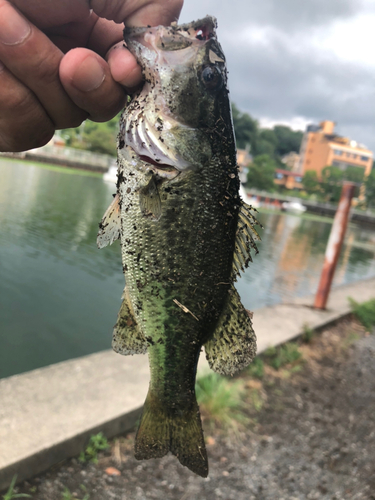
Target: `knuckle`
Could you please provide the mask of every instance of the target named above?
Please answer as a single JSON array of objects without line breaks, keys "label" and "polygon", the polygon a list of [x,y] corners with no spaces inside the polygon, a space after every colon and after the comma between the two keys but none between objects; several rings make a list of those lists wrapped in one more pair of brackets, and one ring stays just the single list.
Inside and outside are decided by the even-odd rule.
[{"label": "knuckle", "polygon": [[36,62],[35,67],[35,74],[37,74],[40,81],[43,82],[43,86],[59,85],[59,63],[55,57],[49,56],[47,52]]}]

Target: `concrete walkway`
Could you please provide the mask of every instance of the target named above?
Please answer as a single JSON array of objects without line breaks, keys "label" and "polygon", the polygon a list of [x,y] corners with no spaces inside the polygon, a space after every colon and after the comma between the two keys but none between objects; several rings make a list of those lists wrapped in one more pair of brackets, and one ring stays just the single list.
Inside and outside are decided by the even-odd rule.
[{"label": "concrete walkway", "polygon": [[[0,380],[0,490],[6,488],[15,473],[20,480],[33,476],[66,458],[78,455],[85,445],[90,435],[103,431],[108,438],[132,429],[139,414],[147,392],[149,376],[147,356],[122,357],[108,350],[98,353]],[[350,313],[348,295],[360,302],[375,297],[375,278],[332,290],[327,311],[317,311],[311,308],[312,298],[299,299],[289,303],[256,310],[254,314],[254,326],[258,339],[258,353],[264,351],[267,347],[281,344],[301,334],[305,324],[311,328],[319,328]],[[201,362],[200,370],[206,370],[205,362]]]}]

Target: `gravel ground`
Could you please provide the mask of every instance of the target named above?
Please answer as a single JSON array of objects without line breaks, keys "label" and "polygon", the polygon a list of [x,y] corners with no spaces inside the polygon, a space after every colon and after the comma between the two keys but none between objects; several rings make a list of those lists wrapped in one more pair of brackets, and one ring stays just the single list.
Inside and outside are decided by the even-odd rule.
[{"label": "gravel ground", "polygon": [[[35,500],[67,500],[75,498],[87,500],[144,500],[148,499],[193,500],[245,500],[362,499],[375,500],[375,335],[371,335],[353,319],[346,319],[316,335],[308,344],[301,344],[304,363],[287,366],[277,372],[268,367],[261,381],[241,376],[249,392],[256,391],[262,403],[255,410],[254,405],[246,409],[248,423],[230,431],[209,427],[206,420],[206,438],[211,472],[205,480],[184,469],[172,455],[156,460],[137,462],[132,455],[134,433],[112,441],[109,451],[100,454],[98,464],[81,464],[74,458],[18,487],[18,492],[30,493]],[[68,488],[71,493],[63,495],[64,488]]]}]

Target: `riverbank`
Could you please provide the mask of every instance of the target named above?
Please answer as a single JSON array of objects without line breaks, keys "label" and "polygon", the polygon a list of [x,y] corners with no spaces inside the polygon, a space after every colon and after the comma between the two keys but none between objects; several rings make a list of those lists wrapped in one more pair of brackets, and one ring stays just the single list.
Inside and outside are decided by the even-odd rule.
[{"label": "riverbank", "polygon": [[241,410],[241,419],[228,429],[209,420],[210,415],[203,411],[206,444],[210,463],[209,478],[202,479],[180,465],[172,454],[161,459],[138,462],[133,456],[134,431],[111,441],[107,450],[96,455],[97,463],[90,462],[82,463],[75,457],[24,484],[17,490],[31,495],[34,500],[146,500],[150,498],[163,500],[373,500],[375,487],[375,393],[374,389],[375,365],[375,337],[352,317],[348,317],[297,344],[289,344],[294,354],[277,369],[264,357],[264,373],[245,372],[235,381],[244,389],[241,396],[246,405]]},{"label": "riverbank", "polygon": [[[77,455],[81,452],[90,435],[103,431],[109,438],[131,430],[138,416],[146,394],[148,385],[148,373],[147,358],[143,356],[121,357],[109,351],[105,351],[0,380],[0,398],[2,405],[0,412],[0,489],[7,486],[15,473],[20,480],[31,477],[64,459]],[[258,338],[258,352],[263,352],[269,347],[283,343],[302,334],[308,328],[312,329],[321,328],[347,315],[350,311],[348,296],[360,302],[373,298],[375,289],[375,278],[332,290],[327,311],[317,311],[311,308],[312,298],[299,299],[290,303],[259,309],[254,313],[254,325]]]}]

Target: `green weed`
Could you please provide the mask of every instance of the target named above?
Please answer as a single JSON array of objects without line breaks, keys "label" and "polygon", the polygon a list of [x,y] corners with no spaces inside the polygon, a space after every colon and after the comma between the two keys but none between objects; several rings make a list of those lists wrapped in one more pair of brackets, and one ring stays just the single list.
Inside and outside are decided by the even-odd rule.
[{"label": "green weed", "polygon": [[309,325],[305,323],[303,326],[302,341],[306,343],[310,343],[315,333],[313,329],[309,327]]},{"label": "green weed", "polygon": [[256,411],[260,411],[262,409],[263,405],[263,399],[261,396],[260,391],[256,389],[252,389],[250,392],[249,396],[250,400],[250,404],[253,406]]},{"label": "green weed", "polygon": [[371,330],[375,325],[375,298],[365,302],[361,303],[356,302],[355,300],[350,297],[348,299],[352,309],[352,312],[363,325],[366,329]]},{"label": "green weed", "polygon": [[272,347],[267,350],[264,355],[269,365],[278,370],[282,367],[286,365],[294,363],[302,359],[302,354],[299,350],[297,344],[290,342],[289,343],[282,345],[278,347]]},{"label": "green weed", "polygon": [[259,357],[255,357],[255,358],[248,368],[247,367],[247,372],[249,376],[253,378],[262,379],[264,375],[264,364],[263,360]]},{"label": "green weed", "polygon": [[99,462],[97,456],[99,452],[108,449],[109,445],[106,437],[101,432],[96,435],[92,435],[86,448],[79,456],[79,461],[83,462],[87,462],[89,461],[95,463]]},{"label": "green weed", "polygon": [[22,493],[14,493],[14,488],[16,483],[17,475],[14,475],[8,490],[3,496],[3,500],[12,500],[18,498],[32,498],[30,495]]},{"label": "green weed", "polygon": [[243,390],[243,386],[241,382],[232,382],[221,376],[215,373],[211,373],[197,379],[196,384],[196,394],[199,405],[203,413],[207,415],[208,419],[224,426],[233,425],[234,420],[240,421],[243,419],[239,410],[244,406],[241,397]]},{"label": "green weed", "polygon": [[[76,500],[79,498],[75,496],[74,496],[66,486],[63,491],[61,500]],[[83,498],[82,500],[89,500],[89,494],[87,493]],[[86,488],[84,485],[80,485],[80,487],[84,492],[88,490]]]},{"label": "green weed", "polygon": [[353,344],[358,340],[360,339],[360,335],[359,334],[355,332],[352,332],[347,335],[347,336],[342,342],[342,347],[345,349],[349,347]]}]

